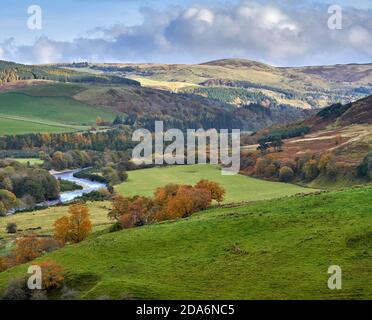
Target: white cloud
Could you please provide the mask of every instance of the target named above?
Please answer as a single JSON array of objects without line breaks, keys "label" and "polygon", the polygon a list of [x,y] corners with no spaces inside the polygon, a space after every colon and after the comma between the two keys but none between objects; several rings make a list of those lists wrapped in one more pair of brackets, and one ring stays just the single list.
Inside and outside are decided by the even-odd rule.
[{"label": "white cloud", "polygon": [[368,43],[371,43],[372,37],[370,32],[364,28],[362,27],[356,26],[351,29],[349,33],[348,42],[352,45],[356,47],[362,46],[364,45],[368,45]]},{"label": "white cloud", "polygon": [[60,42],[45,38],[38,39],[33,46],[14,46],[14,42],[0,45],[3,49],[2,56],[19,61],[42,63],[78,60],[111,61],[136,61],[183,62],[198,61],[236,56],[267,61],[282,65],[354,62],[372,60],[372,11],[352,8],[343,8],[343,30],[328,30],[328,17],[327,6],[320,5],[283,7],[277,4],[265,5],[251,1],[235,5],[231,4],[208,6],[194,6],[181,10],[173,7],[160,12],[150,8],[142,8],[143,23],[133,26],[117,24],[107,28],[97,28],[87,32],[85,37],[78,38],[70,42]]}]

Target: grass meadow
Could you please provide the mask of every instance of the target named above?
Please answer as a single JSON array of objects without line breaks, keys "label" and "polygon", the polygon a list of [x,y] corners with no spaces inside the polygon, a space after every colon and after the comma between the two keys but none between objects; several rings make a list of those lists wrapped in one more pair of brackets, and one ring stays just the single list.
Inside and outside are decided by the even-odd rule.
[{"label": "grass meadow", "polygon": [[117,187],[116,190],[120,193],[126,196],[140,195],[147,196],[152,196],[156,189],[170,183],[183,184],[195,184],[202,179],[206,179],[218,182],[225,188],[226,192],[225,203],[248,201],[253,201],[276,198],[293,195],[299,193],[308,193],[316,191],[315,189],[305,188],[296,185],[260,180],[238,174],[232,176],[222,175],[221,170],[218,166],[206,165],[186,165],[180,166],[159,167],[147,169],[131,171],[128,172],[128,180]]}]

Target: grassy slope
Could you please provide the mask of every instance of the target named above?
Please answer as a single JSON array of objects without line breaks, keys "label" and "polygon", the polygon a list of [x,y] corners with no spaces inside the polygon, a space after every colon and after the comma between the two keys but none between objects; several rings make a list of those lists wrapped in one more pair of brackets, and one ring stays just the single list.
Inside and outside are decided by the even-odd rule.
[{"label": "grassy slope", "polygon": [[90,85],[81,85],[46,82],[40,82],[36,84],[30,83],[23,88],[19,88],[10,92],[0,93],[0,135],[11,134],[19,134],[45,132],[58,133],[89,129],[88,125],[94,124],[97,116],[99,116],[108,121],[113,119],[117,113],[100,107],[91,106],[83,102],[75,100],[74,96],[90,87]]},{"label": "grassy slope", "polygon": [[128,172],[129,176],[127,181],[117,187],[117,190],[124,195],[140,195],[151,196],[157,187],[163,186],[169,183],[190,184],[194,184],[203,179],[209,179],[221,183],[224,187],[226,191],[226,197],[225,202],[251,201],[275,198],[304,192],[305,193],[314,191],[315,190],[300,187],[290,184],[271,182],[255,179],[241,175],[227,176],[223,176],[219,167],[208,165],[191,165],[187,166],[173,166],[162,168],[155,168],[133,171]]},{"label": "grassy slope", "polygon": [[[197,214],[188,219],[101,235],[77,245],[72,245],[48,255],[42,259],[52,258],[64,266],[69,285],[80,291],[81,298],[94,298],[105,294],[117,299],[124,292],[143,299],[218,299],[248,299],[281,298],[310,299],[339,298],[364,299],[372,297],[372,271],[371,266],[372,246],[371,227],[372,187],[305,196],[298,196],[237,207],[211,210]],[[328,267],[335,264],[341,266],[343,271],[343,290],[332,291],[327,288]],[[28,265],[22,265],[0,274],[0,288],[4,289],[9,279],[24,275]]]},{"label": "grassy slope", "polygon": [[0,113],[9,116],[20,116],[32,119],[54,121],[69,124],[91,124],[95,123],[96,117],[100,116],[105,120],[112,120],[115,115],[113,112],[99,108],[93,107],[65,96],[41,96],[29,95],[17,92],[6,93],[0,94]]},{"label": "grassy slope", "polygon": [[41,120],[26,119],[17,117],[1,116],[0,114],[0,135],[15,134],[38,133],[48,132],[53,133],[71,132],[76,130],[80,130],[87,127],[80,126],[76,126],[60,124],[51,124],[48,122],[44,122]]}]

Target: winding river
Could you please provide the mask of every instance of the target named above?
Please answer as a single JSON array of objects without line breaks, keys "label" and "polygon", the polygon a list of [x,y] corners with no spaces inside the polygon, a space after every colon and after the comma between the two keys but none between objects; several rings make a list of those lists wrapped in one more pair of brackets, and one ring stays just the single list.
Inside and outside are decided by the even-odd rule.
[{"label": "winding river", "polygon": [[26,207],[14,209],[9,210],[6,215],[12,215],[17,213],[20,211],[32,208],[42,207],[49,206],[53,206],[62,203],[68,203],[76,198],[88,193],[102,189],[107,187],[105,184],[94,181],[74,177],[74,174],[85,169],[76,169],[78,170],[73,170],[61,172],[49,172],[57,179],[65,180],[73,182],[82,187],[82,190],[77,190],[65,192],[61,192],[59,199],[55,200],[42,202],[37,204],[32,207]]},{"label": "winding river", "polygon": [[101,189],[106,188],[105,184],[94,181],[74,177],[74,174],[84,169],[78,169],[76,170],[67,171],[61,172],[52,172],[53,176],[57,179],[65,180],[76,183],[76,184],[81,186],[84,189],[65,192],[60,192],[60,200],[49,201],[47,205],[54,205],[60,203],[66,203],[71,201],[76,198],[88,193]]}]

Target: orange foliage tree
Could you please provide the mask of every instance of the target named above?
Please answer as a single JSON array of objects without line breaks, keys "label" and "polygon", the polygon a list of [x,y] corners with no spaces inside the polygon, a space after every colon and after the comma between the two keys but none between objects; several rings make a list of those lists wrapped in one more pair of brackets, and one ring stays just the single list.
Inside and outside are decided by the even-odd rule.
[{"label": "orange foliage tree", "polygon": [[70,221],[68,217],[67,216],[63,216],[55,221],[54,224],[54,233],[53,237],[62,244],[64,245],[69,239],[70,227]]},{"label": "orange foliage tree", "polygon": [[181,218],[189,217],[192,213],[206,209],[211,203],[211,195],[209,191],[205,189],[200,189],[189,186],[183,186],[179,188],[176,196],[171,198],[168,202],[166,208],[167,215],[170,219]]},{"label": "orange foliage tree", "polygon": [[225,190],[221,185],[216,182],[207,180],[206,179],[202,179],[197,183],[195,187],[199,189],[205,189],[209,191],[211,195],[211,199],[214,200],[215,200],[219,203],[221,203],[223,201],[225,194]]},{"label": "orange foliage tree", "polygon": [[13,251],[14,257],[17,264],[26,262],[31,261],[38,257],[42,254],[42,250],[40,246],[40,243],[39,239],[36,235],[32,234],[27,236],[26,236],[16,241],[16,246],[14,250]]},{"label": "orange foliage tree", "polygon": [[130,228],[136,226],[140,226],[152,222],[158,209],[158,207],[154,200],[150,198],[141,196],[129,197],[126,198],[119,195],[114,197],[113,202],[113,209],[109,212],[109,216],[111,219],[115,219],[120,222],[122,228]]},{"label": "orange foliage tree", "polygon": [[120,195],[116,195],[113,200],[113,207],[108,216],[112,219],[118,221],[122,228],[130,228],[158,221],[188,217],[193,213],[199,211],[206,209],[214,199],[218,202],[222,202],[225,194],[224,188],[214,181],[202,180],[195,186],[169,184],[156,190],[153,198],[140,196],[130,197],[124,197]]},{"label": "orange foliage tree", "polygon": [[89,211],[88,207],[84,204],[74,204],[69,207],[69,217],[64,216],[54,222],[54,238],[62,243],[70,242],[77,243],[82,241],[88,236],[92,229],[92,225],[89,216]]},{"label": "orange foliage tree", "polygon": [[163,187],[157,188],[154,194],[155,200],[158,205],[162,206],[166,204],[169,200],[177,195],[178,191],[181,186],[176,184],[169,184]]}]

